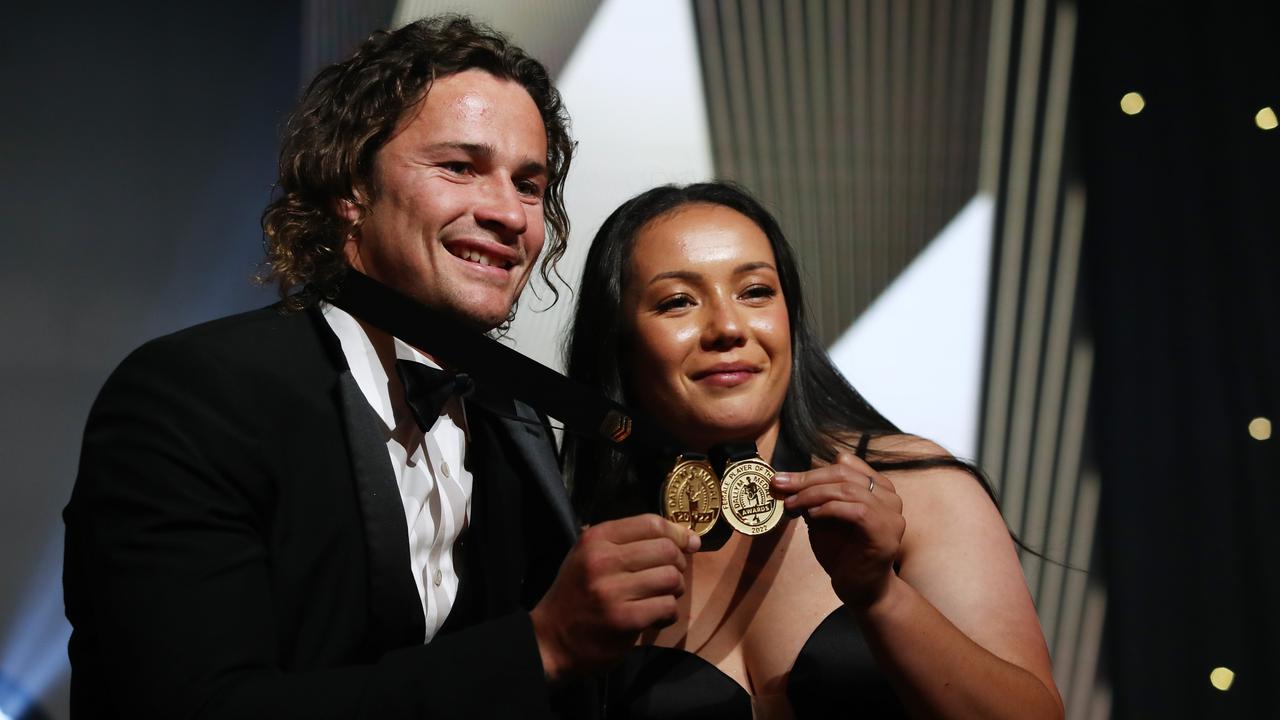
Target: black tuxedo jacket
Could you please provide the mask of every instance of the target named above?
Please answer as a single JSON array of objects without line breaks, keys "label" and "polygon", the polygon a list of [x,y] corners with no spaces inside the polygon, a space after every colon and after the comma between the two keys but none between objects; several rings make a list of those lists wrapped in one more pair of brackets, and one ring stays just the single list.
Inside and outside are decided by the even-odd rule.
[{"label": "black tuxedo jacket", "polygon": [[545,716],[553,713],[527,611],[546,589],[576,533],[547,432],[530,409],[506,399],[510,414],[468,405],[469,457],[474,479],[472,523],[462,544],[462,583],[457,604],[441,633],[425,646],[423,612],[410,569],[405,516],[376,416],[350,374],[336,337],[316,311],[287,315],[269,308],[201,325],[149,343],[128,357],[106,383],[89,416],[75,489],[64,515],[67,529],[64,583],[67,616],[71,622],[72,714],[81,718],[401,718]]}]

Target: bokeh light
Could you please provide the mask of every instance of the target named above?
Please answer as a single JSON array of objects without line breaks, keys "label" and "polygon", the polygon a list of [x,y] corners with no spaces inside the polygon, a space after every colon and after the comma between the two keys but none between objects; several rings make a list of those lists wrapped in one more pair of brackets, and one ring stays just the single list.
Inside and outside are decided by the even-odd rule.
[{"label": "bokeh light", "polygon": [[1145,100],[1139,92],[1127,92],[1121,99],[1120,104],[1122,111],[1128,115],[1136,115],[1141,112],[1145,107]]},{"label": "bokeh light", "polygon": [[1263,130],[1274,130],[1280,123],[1277,118],[1276,112],[1269,106],[1261,109],[1255,116],[1255,122],[1258,127]]},{"label": "bokeh light", "polygon": [[1250,422],[1248,426],[1248,432],[1253,439],[1260,441],[1264,441],[1270,439],[1272,431],[1271,422],[1267,417],[1255,417]]}]

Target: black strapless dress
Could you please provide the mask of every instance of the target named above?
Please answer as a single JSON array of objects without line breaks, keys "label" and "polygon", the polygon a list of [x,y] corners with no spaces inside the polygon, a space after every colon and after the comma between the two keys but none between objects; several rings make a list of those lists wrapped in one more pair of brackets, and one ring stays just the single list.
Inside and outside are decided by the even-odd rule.
[{"label": "black strapless dress", "polygon": [[[745,689],[709,661],[683,650],[657,646],[636,646],[608,679],[605,716],[611,720],[749,720],[753,713],[751,699]],[[786,695],[796,718],[906,718],[905,710],[877,665],[855,621],[842,607],[832,612],[809,637],[797,657],[788,680]],[[808,468],[808,458],[797,458],[780,444],[774,458],[777,469],[800,470]],[[869,437],[864,435],[858,446],[858,457],[864,457]]]}]

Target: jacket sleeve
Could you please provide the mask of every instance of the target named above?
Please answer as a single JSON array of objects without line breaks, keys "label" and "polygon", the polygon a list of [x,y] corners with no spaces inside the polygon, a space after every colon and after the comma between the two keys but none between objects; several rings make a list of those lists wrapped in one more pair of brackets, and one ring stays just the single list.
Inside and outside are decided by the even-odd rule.
[{"label": "jacket sleeve", "polygon": [[[67,614],[74,628],[70,649],[73,666],[72,711],[75,717],[183,718],[378,718],[537,717],[550,715],[549,700],[529,615],[516,613],[352,665],[293,671],[282,670],[281,648],[292,639],[280,637],[272,589],[280,570],[274,567],[266,535],[291,532],[270,524],[275,497],[270,483],[255,481],[272,463],[263,445],[272,442],[253,421],[254,380],[230,372],[224,359],[159,340],[135,352],[110,378],[89,415],[75,489],[66,511],[65,591]],[[335,607],[335,615],[364,609]]]}]

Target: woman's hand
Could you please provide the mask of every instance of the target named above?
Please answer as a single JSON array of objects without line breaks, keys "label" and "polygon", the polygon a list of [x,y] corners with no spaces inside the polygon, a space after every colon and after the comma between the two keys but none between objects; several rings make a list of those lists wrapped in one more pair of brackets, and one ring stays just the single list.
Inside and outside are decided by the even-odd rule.
[{"label": "woman's hand", "polygon": [[867,609],[883,596],[888,589],[906,526],[902,511],[903,504],[891,481],[851,453],[839,452],[835,463],[800,473],[778,473],[773,482],[774,489],[784,502],[788,514],[806,516],[813,554],[830,577],[836,596],[853,609]]}]

